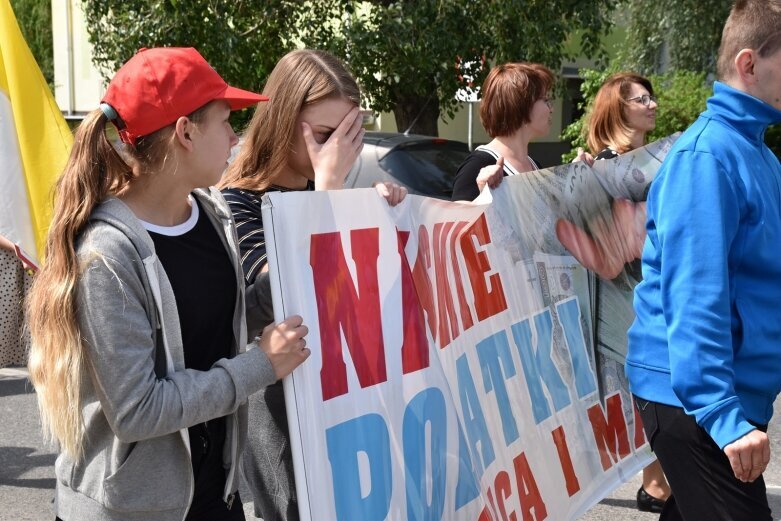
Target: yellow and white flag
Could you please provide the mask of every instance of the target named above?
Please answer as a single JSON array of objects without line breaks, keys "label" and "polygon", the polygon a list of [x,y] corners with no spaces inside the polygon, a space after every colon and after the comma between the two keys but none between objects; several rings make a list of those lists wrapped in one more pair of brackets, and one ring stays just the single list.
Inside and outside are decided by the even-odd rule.
[{"label": "yellow and white flag", "polygon": [[0,0],[0,234],[16,244],[37,263],[43,254],[43,245],[52,214],[52,188],[57,177],[65,166],[73,140],[72,135],[36,62],[20,30],[9,0]]}]

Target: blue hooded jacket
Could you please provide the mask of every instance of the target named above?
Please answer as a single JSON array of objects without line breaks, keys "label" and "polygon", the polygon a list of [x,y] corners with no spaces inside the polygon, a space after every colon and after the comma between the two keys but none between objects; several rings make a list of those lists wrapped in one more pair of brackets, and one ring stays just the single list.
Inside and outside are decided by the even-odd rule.
[{"label": "blue hooded jacket", "polygon": [[754,429],[750,422],[765,424],[771,419],[774,401],[781,388],[781,176],[779,160],[763,142],[767,126],[781,121],[781,112],[765,102],[717,81],[704,113],[675,143],[651,186],[647,204],[647,235],[642,256],[643,281],[635,288],[634,304],[636,318],[630,329],[626,370],[632,392],[642,399],[685,408],[722,448]]}]

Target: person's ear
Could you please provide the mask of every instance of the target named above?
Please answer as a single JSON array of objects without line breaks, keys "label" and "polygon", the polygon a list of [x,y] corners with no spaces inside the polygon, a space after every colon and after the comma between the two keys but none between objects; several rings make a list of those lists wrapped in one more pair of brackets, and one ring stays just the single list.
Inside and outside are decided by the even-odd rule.
[{"label": "person's ear", "polygon": [[192,122],[186,117],[179,117],[175,124],[175,141],[184,148],[189,151],[193,151],[193,142],[191,137],[194,127]]},{"label": "person's ear", "polygon": [[734,62],[735,65],[736,75],[744,85],[749,86],[754,85],[756,82],[755,66],[756,62],[756,52],[752,49],[742,49],[736,56]]}]

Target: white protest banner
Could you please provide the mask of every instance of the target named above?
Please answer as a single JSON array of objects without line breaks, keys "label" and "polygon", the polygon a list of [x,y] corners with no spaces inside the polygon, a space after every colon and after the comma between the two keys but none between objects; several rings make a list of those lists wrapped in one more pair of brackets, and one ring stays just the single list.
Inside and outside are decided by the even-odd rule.
[{"label": "white protest banner", "polygon": [[313,355],[284,382],[301,515],[304,520],[574,519],[648,463],[651,455],[623,376],[621,355],[625,350],[625,325],[613,325],[613,307],[619,322],[631,316],[632,265],[642,229],[646,188],[673,140],[669,138],[613,160],[563,166],[507,178],[494,193],[483,192],[480,204],[450,203],[410,195],[393,209],[372,190],[267,193],[263,212],[277,320],[299,313],[311,330],[307,340]]}]

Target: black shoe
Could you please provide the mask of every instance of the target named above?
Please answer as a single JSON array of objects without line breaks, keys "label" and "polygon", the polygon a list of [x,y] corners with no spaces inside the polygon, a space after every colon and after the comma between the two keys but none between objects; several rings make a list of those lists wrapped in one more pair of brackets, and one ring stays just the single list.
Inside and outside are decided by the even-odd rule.
[{"label": "black shoe", "polygon": [[661,513],[665,504],[665,500],[657,498],[647,493],[643,487],[641,486],[637,493],[637,509],[644,512]]}]

